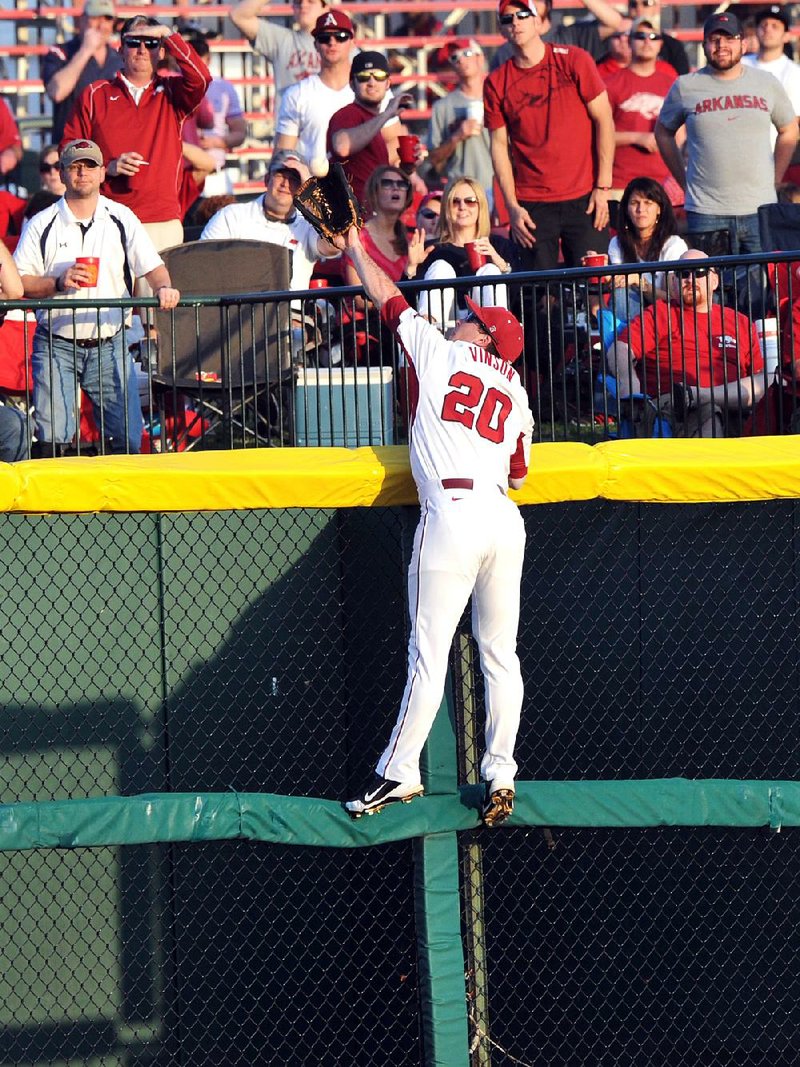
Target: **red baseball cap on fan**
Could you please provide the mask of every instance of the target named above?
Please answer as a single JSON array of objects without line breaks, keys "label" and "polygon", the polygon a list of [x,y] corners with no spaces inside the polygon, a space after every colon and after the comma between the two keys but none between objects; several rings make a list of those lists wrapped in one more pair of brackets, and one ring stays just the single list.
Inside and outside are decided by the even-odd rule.
[{"label": "red baseball cap on fan", "polygon": [[352,21],[346,13],[337,8],[333,8],[320,15],[315,24],[312,36],[316,37],[320,34],[330,32],[345,31],[354,36],[354,27]]},{"label": "red baseball cap on fan", "polygon": [[481,307],[467,295],[466,303],[472,313],[484,328],[491,338],[500,356],[508,362],[513,363],[521,353],[523,346],[523,333],[521,325],[514,315],[504,308],[500,307]]},{"label": "red baseball cap on fan", "polygon": [[498,9],[498,14],[504,14],[509,7],[513,7],[519,9],[531,11],[533,15],[538,15],[535,0],[499,0]]}]

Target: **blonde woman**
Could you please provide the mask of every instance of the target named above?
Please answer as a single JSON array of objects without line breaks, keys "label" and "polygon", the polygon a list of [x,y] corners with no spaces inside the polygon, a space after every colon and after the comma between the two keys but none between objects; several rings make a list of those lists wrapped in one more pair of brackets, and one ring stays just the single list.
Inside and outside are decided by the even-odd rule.
[{"label": "blonde woman", "polygon": [[[490,236],[490,215],[485,191],[476,179],[463,177],[449,181],[443,193],[438,233],[440,239],[425,261],[424,279],[433,281],[479,276],[484,284],[473,286],[471,290],[437,289],[421,292],[418,304],[419,313],[448,329],[469,313],[464,298],[468,295],[482,306],[500,306],[508,308],[508,294],[506,285],[499,282],[500,276],[510,273],[514,267],[515,251],[511,242],[503,237]],[[476,269],[471,264],[466,246],[472,242],[486,261]]]}]

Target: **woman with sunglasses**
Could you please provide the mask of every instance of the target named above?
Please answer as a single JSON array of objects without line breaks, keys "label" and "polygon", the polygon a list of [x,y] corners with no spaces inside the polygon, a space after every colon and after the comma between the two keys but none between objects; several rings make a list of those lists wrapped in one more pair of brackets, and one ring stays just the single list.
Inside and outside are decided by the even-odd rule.
[{"label": "woman with sunglasses", "polygon": [[[687,250],[687,244],[677,233],[677,224],[670,200],[661,184],[650,177],[637,177],[627,184],[620,205],[617,235],[609,243],[609,261],[613,264],[678,260]],[[667,288],[665,272],[647,273],[616,276],[613,311],[621,321],[629,321],[640,313],[644,305],[665,297]]]},{"label": "woman with sunglasses", "polygon": [[[480,276],[485,284],[474,285],[471,290],[446,288],[422,291],[417,308],[421,314],[447,328],[465,317],[468,311],[465,299],[467,295],[482,306],[500,306],[508,308],[508,292],[505,284],[499,284],[499,276],[511,273],[516,261],[514,245],[504,237],[490,236],[490,221],[487,197],[480,183],[472,177],[461,177],[450,181],[444,190],[439,225],[439,241],[426,260],[424,278],[429,281]],[[479,254],[485,260],[478,268],[471,265],[470,252]],[[469,252],[467,245],[473,245]]]},{"label": "woman with sunglasses", "polygon": [[[369,216],[361,231],[361,241],[370,256],[394,282],[414,277],[425,256],[424,234],[421,229],[414,231],[409,240],[402,216],[412,202],[412,188],[408,177],[397,167],[385,165],[376,169],[367,181],[364,197],[364,204]],[[366,314],[363,331],[374,340],[366,344],[367,351],[357,352],[358,362],[377,362],[370,358],[372,352],[379,353],[384,345],[378,340],[381,329],[378,318],[364,297],[359,296],[354,299],[352,314],[358,320]],[[358,273],[349,259],[344,256],[344,269],[346,285],[361,286]],[[386,351],[390,351],[392,346],[391,335],[385,334]]]}]

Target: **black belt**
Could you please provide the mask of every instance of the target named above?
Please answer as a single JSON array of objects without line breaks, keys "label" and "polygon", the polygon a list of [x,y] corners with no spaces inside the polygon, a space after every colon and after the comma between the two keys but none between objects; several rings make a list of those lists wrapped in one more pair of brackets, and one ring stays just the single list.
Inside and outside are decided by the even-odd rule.
[{"label": "black belt", "polygon": [[474,485],[473,479],[459,478],[449,478],[445,479],[442,479],[441,484],[443,488],[447,490],[452,489],[472,490]]},{"label": "black belt", "polygon": [[109,335],[111,336],[97,339],[81,339],[66,337],[58,335],[58,339],[67,343],[72,343],[78,347],[84,349],[89,349],[98,348],[101,343],[113,340],[116,334]]}]

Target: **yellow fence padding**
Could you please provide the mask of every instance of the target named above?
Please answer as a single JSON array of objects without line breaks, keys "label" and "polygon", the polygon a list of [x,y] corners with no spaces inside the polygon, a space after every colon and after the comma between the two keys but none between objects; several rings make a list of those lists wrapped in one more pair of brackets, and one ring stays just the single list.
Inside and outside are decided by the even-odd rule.
[{"label": "yellow fence padding", "polygon": [[[36,460],[0,466],[0,510],[11,512],[171,512],[299,507],[326,508],[414,504],[417,498],[405,446],[357,449],[325,448],[262,449],[155,455]],[[575,443],[546,443],[533,446],[530,473],[524,489],[511,495],[521,504],[541,504],[597,498],[666,503],[745,501],[800,497],[800,437],[766,437],[743,440],[677,440],[613,441],[594,446]],[[470,476],[469,470],[452,475]]]}]

